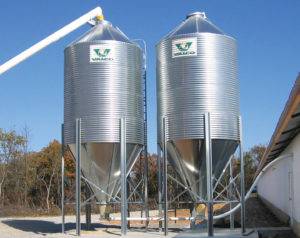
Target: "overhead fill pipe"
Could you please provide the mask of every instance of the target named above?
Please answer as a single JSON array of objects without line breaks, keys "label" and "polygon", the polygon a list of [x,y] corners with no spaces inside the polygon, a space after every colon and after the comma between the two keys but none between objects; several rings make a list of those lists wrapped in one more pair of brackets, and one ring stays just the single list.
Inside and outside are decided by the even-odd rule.
[{"label": "overhead fill pipe", "polygon": [[[245,196],[245,201],[249,198],[253,190],[258,183],[259,180],[266,171],[275,164],[282,160],[293,156],[293,155],[291,152],[290,154],[284,155],[281,156],[271,162],[263,169],[262,170],[259,174],[255,179],[253,183]],[[240,202],[239,204],[232,209],[222,214],[214,216],[214,220],[215,220],[219,219],[224,218],[229,215],[234,213],[235,212],[240,208],[241,204]]]},{"label": "overhead fill pipe", "polygon": [[99,20],[103,19],[102,9],[100,7],[96,7],[96,8],[87,13],[79,18],[73,21],[59,30],[55,32],[39,42],[35,44],[21,53],[6,62],[0,66],[0,75],[7,71],[15,66],[33,55],[46,47],[51,44],[57,41],[88,22],[96,18]]}]

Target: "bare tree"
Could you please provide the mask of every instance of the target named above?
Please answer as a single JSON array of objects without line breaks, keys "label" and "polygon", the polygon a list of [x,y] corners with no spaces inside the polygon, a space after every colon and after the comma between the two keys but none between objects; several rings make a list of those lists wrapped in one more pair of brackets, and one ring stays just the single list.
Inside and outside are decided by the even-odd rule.
[{"label": "bare tree", "polygon": [[52,170],[52,172],[48,181],[47,177],[48,177],[45,170],[44,172],[43,170],[43,174],[41,175],[39,175],[39,179],[41,180],[44,185],[46,189],[46,200],[47,210],[49,213],[50,209],[50,200],[49,202],[50,195],[52,184],[53,178],[55,174],[55,167],[53,167]]},{"label": "bare tree", "polygon": [[1,160],[0,171],[0,201],[2,201],[2,205],[3,205],[2,192],[3,185],[7,174],[7,164],[2,162]]},{"label": "bare tree", "polygon": [[61,147],[58,141],[52,141],[47,147],[43,148],[41,152],[38,153],[37,160],[36,174],[39,181],[41,182],[45,189],[44,191],[46,194],[46,202],[47,210],[49,213],[50,209],[50,201],[51,199],[55,199],[56,195],[56,187],[59,186],[59,176],[56,175],[60,173],[60,163]]},{"label": "bare tree", "polygon": [[27,201],[28,185],[28,177],[27,179],[28,171],[28,161],[29,147],[29,143],[30,131],[27,125],[25,125],[23,129],[23,134],[22,132],[24,139],[23,149],[24,159],[24,181],[25,185],[24,192],[24,204],[27,205]]},{"label": "bare tree", "polygon": [[2,205],[4,202],[4,192],[3,188],[8,174],[8,169],[9,163],[13,160],[21,157],[22,153],[21,149],[25,142],[24,138],[16,133],[15,131],[5,132],[4,130],[0,129],[0,198],[2,201]]}]

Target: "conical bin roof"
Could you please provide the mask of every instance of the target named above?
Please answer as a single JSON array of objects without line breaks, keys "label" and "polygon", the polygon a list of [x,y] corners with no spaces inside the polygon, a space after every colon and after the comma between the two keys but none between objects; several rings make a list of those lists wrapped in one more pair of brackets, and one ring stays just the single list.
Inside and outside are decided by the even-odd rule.
[{"label": "conical bin roof", "polygon": [[199,12],[193,12],[195,13],[188,14],[185,20],[178,26],[167,35],[162,39],[164,39],[171,38],[182,35],[198,33],[208,33],[219,34],[223,35],[224,33],[216,26],[212,23],[206,18],[205,13]]}]

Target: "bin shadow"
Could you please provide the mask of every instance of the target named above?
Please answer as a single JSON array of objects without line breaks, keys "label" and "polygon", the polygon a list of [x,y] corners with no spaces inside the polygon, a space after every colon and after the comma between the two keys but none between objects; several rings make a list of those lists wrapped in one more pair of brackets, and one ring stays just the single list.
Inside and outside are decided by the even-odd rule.
[{"label": "bin shadow", "polygon": [[[62,230],[62,226],[60,223],[56,223],[49,221],[30,219],[9,219],[7,220],[2,220],[2,223],[19,230],[21,230],[25,232],[33,232],[33,233],[45,235],[51,233],[60,233]],[[92,223],[90,229],[88,230],[95,231],[96,229],[103,228],[119,228],[119,226],[109,225],[104,225],[100,223]],[[75,230],[76,228],[76,224],[74,223],[65,223],[65,231]],[[81,226],[82,230],[86,230],[86,226],[85,224],[81,224]]]}]

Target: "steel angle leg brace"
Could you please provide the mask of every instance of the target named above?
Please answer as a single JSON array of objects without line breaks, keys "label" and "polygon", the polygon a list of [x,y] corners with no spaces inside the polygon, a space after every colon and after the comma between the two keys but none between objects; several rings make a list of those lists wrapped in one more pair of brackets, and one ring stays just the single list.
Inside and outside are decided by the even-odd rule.
[{"label": "steel angle leg brace", "polygon": [[241,232],[243,236],[246,232],[245,217],[245,183],[244,164],[243,150],[242,143],[242,120],[240,116],[238,120],[239,130],[239,138],[240,136],[239,145],[239,152],[241,171],[240,175],[241,189]]},{"label": "steel angle leg brace", "polygon": [[214,235],[213,226],[213,196],[212,175],[212,148],[211,141],[210,120],[210,113],[205,113],[204,119],[205,131],[205,147],[206,157],[207,187],[207,204],[208,216],[207,220],[208,224],[207,230],[208,232],[208,236],[212,236]]},{"label": "steel angle leg brace", "polygon": [[81,119],[76,119],[76,195],[75,193],[76,201],[76,235],[79,236],[80,236],[81,230],[81,223],[80,218],[81,212],[81,160]]},{"label": "steel angle leg brace", "polygon": [[126,162],[126,153],[127,155],[126,148],[126,118],[124,117],[120,119],[120,148],[121,154],[120,152],[121,178],[121,232],[122,236],[126,235],[127,231],[127,190],[126,167],[127,169]]},{"label": "steel angle leg brace", "polygon": [[168,189],[167,178],[168,174],[167,169],[167,123],[166,125],[167,121],[165,117],[163,119],[163,165],[164,169],[163,170],[164,174],[163,178],[164,198],[164,235],[167,236],[168,234],[168,192],[167,194]]}]

